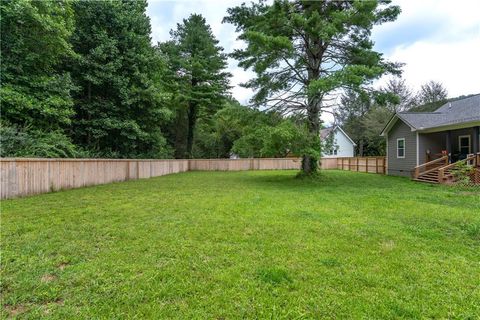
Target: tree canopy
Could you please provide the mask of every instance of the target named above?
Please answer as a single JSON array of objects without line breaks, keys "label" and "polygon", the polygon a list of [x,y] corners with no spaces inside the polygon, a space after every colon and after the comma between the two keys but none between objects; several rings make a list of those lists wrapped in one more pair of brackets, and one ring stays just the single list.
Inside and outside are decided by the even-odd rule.
[{"label": "tree canopy", "polygon": [[68,68],[78,88],[74,93],[75,115],[72,128],[74,141],[92,152],[101,156],[124,158],[135,157],[162,157],[168,155],[165,139],[161,132],[161,126],[169,117],[170,113],[165,104],[166,94],[159,81],[163,66],[161,58],[152,47],[150,41],[150,22],[145,12],[147,4],[145,0],[140,1],[83,1],[73,2],[76,20],[76,27],[71,40],[78,57],[70,62]]},{"label": "tree canopy", "polygon": [[[194,141],[194,135],[198,118],[211,117],[216,111],[224,106],[228,94],[230,74],[224,71],[226,67],[226,57],[205,20],[201,15],[192,14],[188,19],[184,19],[182,24],[177,24],[177,29],[171,31],[171,40],[159,45],[160,51],[166,56],[170,75],[167,85],[173,93],[172,101],[174,102],[177,116],[175,138],[177,152],[176,156],[182,158],[191,158]],[[177,130],[183,130],[183,136]]]},{"label": "tree canopy", "polygon": [[[0,94],[2,116],[0,120],[0,156],[36,157],[179,158],[269,157],[302,156],[302,168],[305,174],[315,174],[322,148],[330,148],[331,140],[320,141],[321,113],[334,110],[336,122],[356,141],[359,155],[382,155],[385,151],[384,140],[377,135],[393,111],[432,111],[446,101],[447,91],[440,82],[430,81],[414,92],[402,78],[392,78],[381,87],[373,87],[373,81],[388,73],[398,76],[401,65],[387,61],[372,48],[371,31],[373,26],[395,20],[401,10],[387,0],[345,1],[262,0],[228,9],[224,22],[233,24],[245,46],[226,55],[203,15],[193,14],[176,25],[167,41],[152,45],[150,20],[146,13],[147,0],[66,1],[7,0],[0,3],[2,35],[1,39]],[[240,67],[254,71],[255,76],[242,85],[255,91],[249,106],[242,105],[231,96],[227,57],[237,59]]]},{"label": "tree canopy", "polygon": [[244,4],[229,9],[224,21],[234,24],[240,34],[239,39],[246,42],[246,48],[235,50],[232,56],[239,60],[239,65],[246,69],[252,69],[257,76],[243,85],[256,91],[252,101],[257,105],[266,105],[282,113],[299,113],[304,115],[312,141],[311,152],[303,154],[302,169],[306,174],[316,173],[320,150],[319,134],[321,111],[327,106],[329,95],[336,90],[344,88],[359,88],[373,80],[388,72],[397,73],[399,65],[385,61],[379,53],[373,50],[373,42],[369,39],[373,25],[395,20],[400,11],[399,7],[390,5],[390,1],[299,1],[275,0],[271,5],[263,1],[249,5]]}]

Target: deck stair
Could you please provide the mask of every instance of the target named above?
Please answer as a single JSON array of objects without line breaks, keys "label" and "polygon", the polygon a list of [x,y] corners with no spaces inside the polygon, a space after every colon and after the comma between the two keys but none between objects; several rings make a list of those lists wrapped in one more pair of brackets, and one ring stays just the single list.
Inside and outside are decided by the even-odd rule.
[{"label": "deck stair", "polygon": [[453,183],[455,180],[455,176],[454,174],[457,169],[457,165],[461,163],[467,163],[472,165],[477,168],[480,168],[480,153],[469,156],[463,160],[453,163],[449,164],[447,155],[445,156],[416,167],[413,173],[413,180],[421,182],[432,183],[436,184],[439,183]]},{"label": "deck stair", "polygon": [[[444,166],[437,166],[434,170],[413,179],[416,181],[431,183],[439,183],[439,178],[438,180],[439,174],[439,170],[437,170]],[[453,174],[452,174],[450,169],[445,170],[445,178],[449,179],[453,178]]]}]

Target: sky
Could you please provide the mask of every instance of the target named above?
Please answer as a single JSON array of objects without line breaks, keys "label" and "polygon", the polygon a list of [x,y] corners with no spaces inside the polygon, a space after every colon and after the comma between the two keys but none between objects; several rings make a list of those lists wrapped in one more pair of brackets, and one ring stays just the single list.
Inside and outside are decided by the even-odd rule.
[{"label": "sky", "polygon": [[[372,37],[376,50],[382,53],[387,60],[404,63],[403,77],[410,88],[415,91],[424,83],[430,80],[440,81],[447,89],[450,97],[476,93],[480,93],[480,0],[394,0],[393,3],[401,6],[402,12],[396,21],[373,27]],[[245,44],[237,39],[234,26],[221,23],[228,8],[239,5],[246,0],[177,0],[173,1],[161,0],[148,0],[147,13],[151,19],[153,44],[169,40],[169,31],[192,13],[202,14],[227,54]],[[242,103],[247,104],[252,93],[249,89],[243,88],[239,84],[247,81],[254,76],[253,72],[238,67],[235,60],[229,59],[228,70],[233,76],[231,80],[232,96]],[[331,117],[325,113],[323,121],[332,122]],[[387,78],[382,78],[374,86],[381,86]]]}]

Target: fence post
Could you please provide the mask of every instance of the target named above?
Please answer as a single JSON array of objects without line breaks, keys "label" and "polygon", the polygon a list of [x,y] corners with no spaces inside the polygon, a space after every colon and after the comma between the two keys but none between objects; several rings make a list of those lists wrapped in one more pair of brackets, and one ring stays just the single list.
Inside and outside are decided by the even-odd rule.
[{"label": "fence post", "polygon": [[359,172],[360,171],[359,168],[359,159],[357,156],[356,161],[356,171]]},{"label": "fence post", "polygon": [[366,173],[369,173],[369,169],[368,165],[369,159],[367,156],[366,161]]}]

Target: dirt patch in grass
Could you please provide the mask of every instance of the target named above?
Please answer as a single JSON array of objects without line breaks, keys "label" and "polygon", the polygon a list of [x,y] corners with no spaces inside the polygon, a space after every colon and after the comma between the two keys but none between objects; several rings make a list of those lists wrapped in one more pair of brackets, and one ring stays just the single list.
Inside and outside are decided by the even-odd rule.
[{"label": "dirt patch in grass", "polygon": [[9,305],[7,305],[4,307],[7,312],[7,313],[9,316],[9,318],[13,318],[27,311],[29,309],[24,305],[21,304],[17,305],[13,305],[15,306]]},{"label": "dirt patch in grass", "polygon": [[52,308],[54,308],[58,306],[63,306],[64,304],[64,300],[60,298],[58,298],[58,299],[44,303],[43,306],[44,308],[43,313],[46,315],[50,314],[52,310]]},{"label": "dirt patch in grass", "polygon": [[53,281],[57,279],[57,276],[50,274],[45,274],[41,277],[41,281],[44,283],[48,283]]},{"label": "dirt patch in grass", "polygon": [[68,263],[61,263],[58,265],[58,269],[62,271],[68,266]]}]

